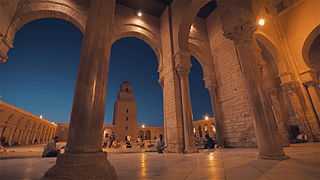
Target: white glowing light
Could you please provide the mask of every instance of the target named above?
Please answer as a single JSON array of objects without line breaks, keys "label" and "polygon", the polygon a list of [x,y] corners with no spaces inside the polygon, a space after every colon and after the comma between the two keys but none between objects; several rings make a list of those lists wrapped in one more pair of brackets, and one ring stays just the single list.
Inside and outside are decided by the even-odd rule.
[{"label": "white glowing light", "polygon": [[144,124],[140,127],[145,128],[145,125]]},{"label": "white glowing light", "polygon": [[142,15],[143,15],[141,11],[138,11],[137,14],[138,17],[142,17]]},{"label": "white glowing light", "polygon": [[206,114],[205,119],[206,120],[210,119],[209,118]]},{"label": "white glowing light", "polygon": [[258,25],[260,26],[264,26],[266,22],[267,21],[263,18],[260,18],[258,21]]},{"label": "white glowing light", "polygon": [[40,119],[43,119],[43,117],[44,116],[40,115]]}]

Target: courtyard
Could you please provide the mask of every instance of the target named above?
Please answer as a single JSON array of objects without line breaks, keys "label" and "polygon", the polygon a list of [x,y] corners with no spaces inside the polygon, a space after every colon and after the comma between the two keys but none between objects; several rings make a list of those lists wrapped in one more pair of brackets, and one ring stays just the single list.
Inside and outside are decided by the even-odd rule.
[{"label": "courtyard", "polygon": [[[191,154],[173,154],[169,153],[165,154],[149,153],[109,153],[108,156],[110,161],[115,168],[118,175],[118,180],[135,180],[140,179],[165,180],[233,180],[237,179],[252,180],[271,180],[275,179],[306,180],[320,180],[320,143],[311,143],[309,144],[295,144],[284,149],[290,159],[282,161],[262,160],[257,160],[257,150],[249,148],[220,149],[214,151]],[[17,148],[15,154],[11,152],[13,156],[4,158],[3,154],[0,154],[0,177],[4,180],[38,180],[49,168],[55,164],[55,158],[45,158],[36,157],[39,148],[34,147],[32,148]]]}]

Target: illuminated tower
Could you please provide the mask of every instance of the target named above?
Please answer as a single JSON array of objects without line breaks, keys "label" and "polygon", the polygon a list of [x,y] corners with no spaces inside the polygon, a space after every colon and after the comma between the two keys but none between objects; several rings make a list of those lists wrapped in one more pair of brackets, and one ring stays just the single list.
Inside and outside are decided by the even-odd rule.
[{"label": "illuminated tower", "polygon": [[114,105],[113,122],[114,127],[114,131],[116,134],[117,139],[121,141],[125,140],[125,136],[129,136],[132,138],[136,138],[137,134],[137,115],[136,108],[137,110],[135,98],[133,93],[133,89],[129,82],[125,81],[120,85],[120,89],[117,96],[117,99]]}]

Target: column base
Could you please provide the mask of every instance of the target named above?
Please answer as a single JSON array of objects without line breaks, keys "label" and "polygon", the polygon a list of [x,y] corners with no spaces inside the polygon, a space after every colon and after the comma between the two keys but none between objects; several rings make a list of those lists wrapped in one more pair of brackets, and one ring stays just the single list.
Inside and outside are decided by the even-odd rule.
[{"label": "column base", "polygon": [[260,155],[259,154],[258,159],[269,160],[278,160],[280,161],[289,159],[290,157],[285,155],[285,154],[281,155]]},{"label": "column base", "polygon": [[42,180],[89,180],[87,179],[94,180],[116,180],[117,176],[114,168],[107,159],[107,154],[103,152],[99,152],[97,153],[82,153],[78,154],[68,153],[59,155],[55,165],[49,169],[46,173],[42,178]]}]

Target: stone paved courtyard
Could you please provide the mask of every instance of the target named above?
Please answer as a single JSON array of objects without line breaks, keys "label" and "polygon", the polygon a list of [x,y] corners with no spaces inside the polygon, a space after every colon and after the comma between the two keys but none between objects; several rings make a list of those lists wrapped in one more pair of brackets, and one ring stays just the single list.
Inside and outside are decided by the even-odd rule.
[{"label": "stone paved courtyard", "polygon": [[[266,180],[270,179],[304,180],[320,180],[320,143],[316,144],[307,144],[291,145],[291,147],[285,149],[286,153],[291,157],[289,160],[283,161],[256,160],[256,149],[225,149],[212,152],[204,152],[196,154],[180,155],[182,154],[167,154],[145,153],[112,153],[108,155],[111,162],[115,167],[120,180],[148,179],[157,180],[171,179],[174,180],[204,180],[208,179],[213,180],[218,179],[231,180],[240,179],[249,180],[253,179]],[[55,163],[55,159],[30,158],[24,157],[25,158],[5,159],[0,160],[0,174],[1,180],[33,180],[38,179],[43,175],[45,171]],[[27,150],[31,152],[36,151]]]}]

